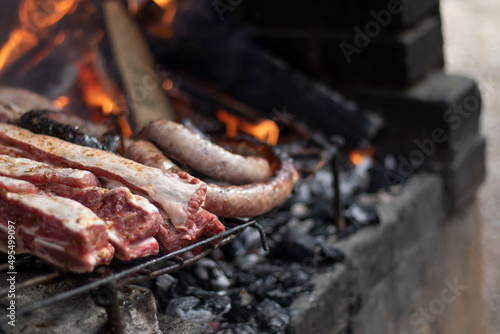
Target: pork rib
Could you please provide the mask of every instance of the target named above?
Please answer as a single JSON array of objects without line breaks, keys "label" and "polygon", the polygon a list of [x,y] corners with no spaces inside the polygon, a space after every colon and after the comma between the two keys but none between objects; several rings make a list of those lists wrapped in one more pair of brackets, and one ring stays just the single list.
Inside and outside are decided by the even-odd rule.
[{"label": "pork rib", "polygon": [[34,184],[44,184],[57,183],[79,188],[85,187],[98,186],[101,184],[95,175],[87,171],[78,170],[70,168],[55,167],[47,164],[23,158],[16,158],[5,155],[0,155],[0,175],[11,177],[24,180]]},{"label": "pork rib", "polygon": [[[15,250],[17,254],[26,253],[31,253],[53,264],[74,272],[91,272],[98,264],[108,264],[112,259],[114,250],[108,241],[106,226],[93,212],[77,202],[56,196],[50,197],[44,195],[25,193],[24,186],[18,189],[19,193],[0,189],[0,236],[3,241],[0,245],[0,251],[8,252],[7,239],[9,222],[15,226],[16,244]],[[24,181],[17,181],[19,185]]]},{"label": "pork rib", "polygon": [[39,193],[39,189],[31,183],[24,181],[10,178],[2,176],[0,176],[0,190],[5,190],[9,192],[27,194],[35,194]]},{"label": "pork rib", "polygon": [[20,148],[32,154],[38,159],[89,171],[102,178],[120,183],[134,191],[146,195],[157,203],[166,213],[176,228],[186,230],[192,227],[197,213],[204,202],[206,194],[207,186],[203,183],[192,184],[185,182],[177,175],[162,172],[158,169],[145,166],[108,152],[69,143],[56,138],[34,134],[27,130],[8,124],[0,124],[0,140]]},{"label": "pork rib", "polygon": [[165,214],[161,227],[155,236],[158,241],[163,252],[168,253],[175,251],[192,244],[198,240],[211,237],[221,233],[225,231],[225,227],[219,220],[217,216],[203,209],[198,211],[194,226],[187,231],[176,229]]},{"label": "pork rib", "polygon": [[110,240],[116,251],[116,256],[123,260],[131,260],[135,258],[158,254],[159,246],[156,240],[152,237],[158,230],[162,217],[157,208],[144,198],[133,194],[126,187],[120,187],[110,190],[96,186],[97,178],[90,172],[52,166],[47,164],[27,159],[9,157],[0,155],[0,175],[32,182],[47,193],[75,200],[92,210],[100,218],[106,223]]},{"label": "pork rib", "polygon": [[61,184],[52,184],[45,186],[41,186],[42,189],[55,195],[75,200],[90,209],[100,218],[106,223],[110,242],[115,248],[115,256],[120,259],[127,261],[138,258],[157,254],[159,251],[159,244],[153,236],[158,232],[162,218],[157,208],[146,199],[140,196],[132,194],[128,188],[120,187],[110,190],[98,187],[75,188],[66,186]]}]

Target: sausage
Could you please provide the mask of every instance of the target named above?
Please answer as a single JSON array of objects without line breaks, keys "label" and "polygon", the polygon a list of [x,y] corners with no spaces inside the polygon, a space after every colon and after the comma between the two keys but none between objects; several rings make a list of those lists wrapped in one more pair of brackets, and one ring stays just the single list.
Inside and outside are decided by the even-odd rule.
[{"label": "sausage", "polygon": [[[257,182],[250,184],[238,186],[221,186],[209,183],[204,208],[215,215],[223,217],[250,217],[257,216],[269,211],[287,199],[292,191],[294,183],[298,180],[299,176],[291,160],[287,156],[264,144],[258,144],[240,140],[226,140],[218,142],[224,146],[229,147],[241,153],[247,153],[256,154],[257,152],[266,157],[273,169],[272,176],[263,182]],[[167,171],[169,171],[168,165],[172,163],[161,151],[150,144],[151,149],[143,154],[134,154],[127,157],[140,163]],[[178,172],[180,177],[190,182],[196,179],[184,172]]]},{"label": "sausage", "polygon": [[205,139],[200,135],[193,132],[184,126],[174,122],[164,120],[160,120],[152,123],[143,129],[141,134],[141,138],[150,140],[160,148],[167,156],[177,160],[198,171],[208,176],[233,184],[246,184],[266,181],[271,175],[271,168],[267,160],[258,156],[249,156],[245,157],[238,154],[234,154],[211,142]]},{"label": "sausage", "polygon": [[293,185],[299,180],[299,175],[292,161],[287,155],[272,147],[264,144],[259,144],[243,140],[227,140],[218,141],[222,146],[230,148],[240,153],[251,154],[260,154],[265,157],[272,167],[273,172],[271,177],[264,181],[240,186],[221,186],[214,184],[207,184],[208,186],[204,208],[220,217],[251,217],[263,214],[271,210],[286,200],[293,190]]}]

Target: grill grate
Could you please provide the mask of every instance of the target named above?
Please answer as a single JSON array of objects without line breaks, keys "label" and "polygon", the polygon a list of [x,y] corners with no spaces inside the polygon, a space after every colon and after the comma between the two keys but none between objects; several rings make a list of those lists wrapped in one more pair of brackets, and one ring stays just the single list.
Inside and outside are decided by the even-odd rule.
[{"label": "grill grate", "polygon": [[[248,227],[256,228],[259,232],[263,249],[268,250],[267,240],[263,227],[255,220],[233,219],[224,219],[225,226],[233,226],[222,233],[193,244],[171,253],[159,256],[137,265],[132,266],[109,275],[95,279],[88,283],[42,300],[31,305],[16,310],[16,317],[20,317],[52,304],[63,301],[80,294],[95,292],[96,302],[99,306],[105,307],[108,315],[109,327],[112,333],[118,334],[123,332],[121,322],[118,302],[116,296],[117,289],[128,284],[136,284],[153,279],[161,275],[170,273],[192,264],[208,255],[217,249],[231,242],[243,232]],[[48,274],[41,275],[16,284],[16,290],[36,285],[65,275],[64,271],[55,271]],[[16,267],[35,261],[36,257],[28,256],[20,259],[16,263]],[[199,247],[204,248],[201,252],[188,258],[181,258],[182,255]],[[2,319],[0,323],[0,332],[7,333],[6,326],[6,321]],[[1,289],[0,296],[7,295],[8,289]],[[6,271],[7,267],[0,265],[0,271]],[[216,240],[220,240],[217,244],[211,245]]]}]

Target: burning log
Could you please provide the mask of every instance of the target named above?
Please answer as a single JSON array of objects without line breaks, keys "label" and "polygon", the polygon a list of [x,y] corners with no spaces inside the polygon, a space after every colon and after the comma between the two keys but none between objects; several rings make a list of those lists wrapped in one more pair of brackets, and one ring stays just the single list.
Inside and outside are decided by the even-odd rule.
[{"label": "burning log", "polygon": [[135,118],[136,123],[140,129],[150,122],[159,119],[173,119],[174,115],[169,103],[156,77],[154,61],[147,44],[144,40],[142,33],[128,13],[122,2],[114,0],[108,0],[103,3],[104,16],[109,37],[111,41],[113,52],[128,100],[131,109]]}]

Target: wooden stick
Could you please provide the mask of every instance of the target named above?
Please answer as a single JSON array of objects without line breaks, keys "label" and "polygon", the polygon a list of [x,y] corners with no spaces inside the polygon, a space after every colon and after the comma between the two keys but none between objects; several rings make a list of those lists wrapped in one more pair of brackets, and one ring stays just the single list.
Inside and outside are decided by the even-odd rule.
[{"label": "wooden stick", "polygon": [[129,15],[123,3],[118,0],[108,0],[103,3],[104,17],[113,52],[126,94],[125,94],[136,125],[140,129],[154,120],[163,119],[174,120],[175,114],[161,86],[161,82],[156,74],[154,59],[141,31],[134,20]]}]

